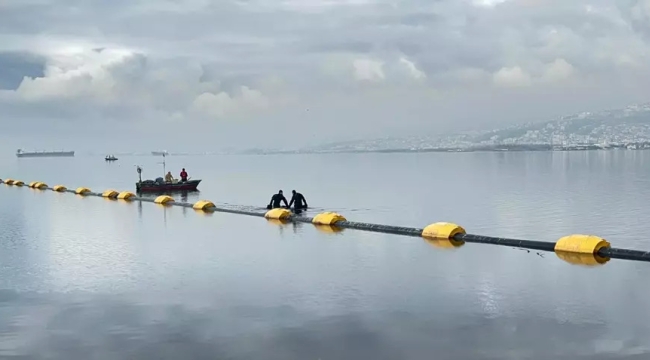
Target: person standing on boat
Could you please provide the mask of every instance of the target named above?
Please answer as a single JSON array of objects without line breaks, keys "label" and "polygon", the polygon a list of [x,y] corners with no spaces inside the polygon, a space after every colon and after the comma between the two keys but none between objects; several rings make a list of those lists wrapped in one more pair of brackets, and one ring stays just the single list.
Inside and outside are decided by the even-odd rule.
[{"label": "person standing on boat", "polygon": [[281,206],[281,202],[285,202],[284,203],[288,209],[289,205],[286,199],[283,194],[283,193],[282,189],[281,191],[280,189],[278,193],[273,195],[270,203],[267,207],[267,209],[280,208]]},{"label": "person standing on boat", "polygon": [[165,176],[165,182],[170,183],[172,183],[174,179],[173,176],[169,170],[168,172]]},{"label": "person standing on boat", "polygon": [[293,203],[295,211],[296,210],[302,210],[307,208],[308,206],[305,197],[300,193],[296,192],[296,190],[292,190],[292,197],[289,203],[289,208]]},{"label": "person standing on boat", "polygon": [[188,175],[185,169],[186,168],[183,168],[180,174],[180,178],[182,182],[186,182],[188,178]]}]

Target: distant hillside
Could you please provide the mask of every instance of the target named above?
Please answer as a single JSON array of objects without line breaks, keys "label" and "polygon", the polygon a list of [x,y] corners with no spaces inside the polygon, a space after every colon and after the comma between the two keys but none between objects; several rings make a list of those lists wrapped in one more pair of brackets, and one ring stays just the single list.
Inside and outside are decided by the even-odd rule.
[{"label": "distant hillside", "polygon": [[527,149],[532,146],[541,149],[557,147],[578,148],[586,146],[615,147],[632,146],[629,144],[639,144],[650,143],[650,103],[631,105],[625,108],[595,112],[585,112],[561,117],[547,122],[523,124],[495,130],[435,137],[388,138],[365,141],[332,143],[316,147],[302,149],[297,152],[312,152],[403,151],[461,150],[521,147]]}]

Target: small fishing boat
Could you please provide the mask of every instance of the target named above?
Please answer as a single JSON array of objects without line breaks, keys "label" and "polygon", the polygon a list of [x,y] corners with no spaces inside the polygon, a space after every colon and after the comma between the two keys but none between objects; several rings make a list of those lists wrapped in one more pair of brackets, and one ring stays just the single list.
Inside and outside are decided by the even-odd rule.
[{"label": "small fishing boat", "polygon": [[170,182],[160,181],[163,179],[159,178],[155,180],[149,180],[139,181],[136,185],[136,191],[140,193],[161,193],[183,191],[197,191],[198,185],[200,184],[201,180],[176,181],[169,183]]},{"label": "small fishing boat", "polygon": [[117,161],[118,159],[118,158],[112,155],[108,155],[105,157],[105,161]]},{"label": "small fishing boat", "polygon": [[[163,177],[159,177],[154,180],[142,180],[142,167],[137,165],[137,169],[139,180],[136,184],[136,192],[141,193],[162,193],[184,191],[182,192],[198,191],[198,186],[202,180],[193,180],[189,178],[185,181],[176,180],[176,179],[171,182],[166,182]],[[163,154],[163,175],[166,171],[165,165],[165,154]]]}]

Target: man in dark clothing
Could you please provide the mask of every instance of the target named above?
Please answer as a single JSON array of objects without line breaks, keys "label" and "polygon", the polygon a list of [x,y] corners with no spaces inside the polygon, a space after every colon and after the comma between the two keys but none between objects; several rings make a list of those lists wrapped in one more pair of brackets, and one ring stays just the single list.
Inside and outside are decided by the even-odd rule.
[{"label": "man in dark clothing", "polygon": [[296,192],[296,190],[292,190],[292,198],[289,203],[289,208],[293,204],[294,204],[294,208],[295,210],[299,210],[306,209],[308,206],[305,197],[300,193]]},{"label": "man in dark clothing", "polygon": [[277,208],[281,207],[281,202],[285,202],[284,203],[288,208],[289,206],[286,199],[283,194],[283,193],[282,189],[281,191],[280,189],[278,193],[273,195],[270,203],[267,207],[267,209],[270,209]]},{"label": "man in dark clothing", "polygon": [[185,172],[185,168],[183,168],[180,174],[180,178],[182,182],[186,182],[188,178],[188,175],[186,171]]}]

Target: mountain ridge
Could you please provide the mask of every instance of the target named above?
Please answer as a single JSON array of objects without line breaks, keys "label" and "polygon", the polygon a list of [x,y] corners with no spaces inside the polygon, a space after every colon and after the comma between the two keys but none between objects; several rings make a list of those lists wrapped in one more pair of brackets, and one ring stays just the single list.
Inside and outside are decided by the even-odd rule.
[{"label": "mountain ridge", "polygon": [[555,149],[578,150],[593,148],[650,148],[650,102],[629,105],[625,107],[592,112],[582,112],[558,117],[554,119],[540,122],[529,122],[498,129],[437,136],[415,136],[399,138],[387,137],[369,140],[335,142],[312,147],[284,151],[280,150],[267,152],[298,153],[370,152],[418,152],[441,151],[522,150],[551,150]]}]

